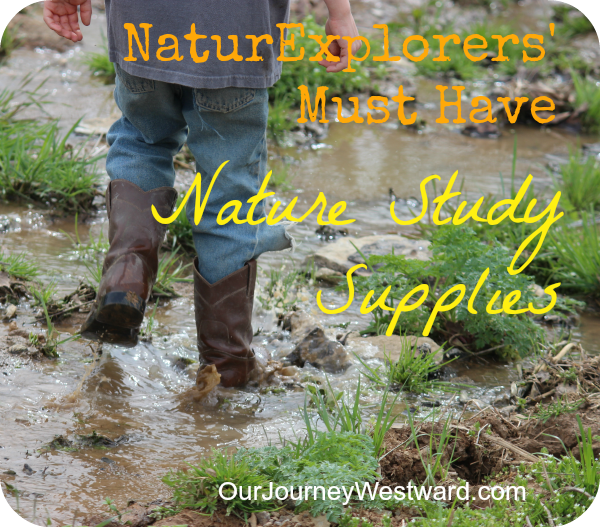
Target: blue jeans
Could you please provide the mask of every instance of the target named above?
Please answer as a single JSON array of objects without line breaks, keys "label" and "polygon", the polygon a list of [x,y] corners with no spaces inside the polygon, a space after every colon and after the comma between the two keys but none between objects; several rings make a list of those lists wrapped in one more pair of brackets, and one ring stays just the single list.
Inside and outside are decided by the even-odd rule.
[{"label": "blue jeans", "polygon": [[[215,220],[221,208],[231,200],[239,200],[243,205],[237,217],[245,220],[250,206],[246,201],[258,193],[266,171],[267,152],[266,133],[268,110],[268,95],[266,89],[231,88],[217,89],[198,89],[132,76],[117,65],[115,100],[123,115],[109,130],[107,140],[110,146],[106,166],[110,179],[126,179],[146,191],[166,186],[173,187],[175,180],[173,158],[186,141],[196,160],[197,172],[201,173],[203,198],[215,172],[224,161],[229,161],[216,180],[200,222],[194,226],[195,191],[187,202],[186,214],[193,231],[193,238],[199,261],[199,272],[209,283],[213,283],[244,266],[246,262],[265,252],[285,249],[292,246],[292,240],[282,225],[268,226],[265,221],[257,225],[228,223],[220,226]],[[264,217],[264,203],[255,208],[254,220]]]}]

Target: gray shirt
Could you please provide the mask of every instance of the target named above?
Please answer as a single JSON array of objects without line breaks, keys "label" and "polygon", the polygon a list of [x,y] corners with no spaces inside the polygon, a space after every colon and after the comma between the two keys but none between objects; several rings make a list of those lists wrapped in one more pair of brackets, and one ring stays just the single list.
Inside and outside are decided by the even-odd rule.
[{"label": "gray shirt", "polygon": [[[282,64],[278,59],[280,47],[280,29],[276,25],[289,19],[289,0],[106,0],[109,52],[111,61],[118,64],[128,73],[140,77],[198,88],[217,88],[232,87],[265,88],[273,85],[280,77]],[[145,49],[145,33],[139,24],[144,23],[153,24],[149,31],[149,60],[145,61],[134,38],[132,42],[133,55],[137,61],[124,61],[129,54],[128,31],[123,27],[128,22],[135,26],[143,49]],[[161,61],[157,58],[158,40],[161,35],[174,35],[178,41],[178,50],[182,60]],[[241,61],[218,61],[217,56],[217,42],[211,38],[214,34],[221,37],[221,53],[226,56],[234,50],[230,35],[238,35],[238,53],[245,59]],[[200,58],[207,49],[210,53],[206,62],[195,63],[190,53],[191,42],[183,37],[190,33],[192,23],[197,35],[205,35],[209,38],[196,40],[197,53]],[[257,55],[263,57],[261,61],[246,61],[253,53],[253,43],[246,35],[259,36],[270,33],[274,41],[271,46],[264,40],[257,45]],[[162,56],[167,58],[173,56],[173,50],[163,51]],[[174,40],[167,38],[164,45],[171,46]]]}]

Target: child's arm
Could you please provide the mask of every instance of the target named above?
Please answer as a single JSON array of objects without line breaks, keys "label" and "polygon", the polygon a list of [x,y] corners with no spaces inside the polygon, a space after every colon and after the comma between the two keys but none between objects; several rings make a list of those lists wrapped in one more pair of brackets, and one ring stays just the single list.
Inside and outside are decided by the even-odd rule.
[{"label": "child's arm", "polygon": [[79,14],[81,18],[81,22],[86,26],[90,24],[92,11],[91,0],[45,0],[43,10],[43,18],[48,27],[60,35],[74,42],[78,42],[83,38],[81,33],[79,24],[78,7],[79,5]]},{"label": "child's arm", "polygon": [[[358,31],[353,17],[351,11],[349,0],[324,0],[329,12],[329,17],[325,27],[327,35],[333,35],[354,37],[358,36]],[[329,50],[332,55],[340,57],[340,62],[334,62],[323,60],[319,61],[319,64],[327,68],[327,72],[338,72],[348,67],[348,42],[341,38],[336,40],[329,46]],[[361,41],[353,43],[352,52],[355,53],[361,48]]]}]

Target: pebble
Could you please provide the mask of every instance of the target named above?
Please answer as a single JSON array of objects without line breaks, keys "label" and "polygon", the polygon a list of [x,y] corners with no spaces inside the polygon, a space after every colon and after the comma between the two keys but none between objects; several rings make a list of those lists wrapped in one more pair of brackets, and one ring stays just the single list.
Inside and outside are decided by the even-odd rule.
[{"label": "pebble", "polygon": [[267,512],[258,512],[260,513],[256,513],[257,524],[260,526],[264,526],[270,519],[270,514]]},{"label": "pebble", "polygon": [[11,304],[9,304],[6,309],[5,315],[5,319],[9,319],[13,318],[16,314],[17,310],[17,308],[15,305]]},{"label": "pebble", "polygon": [[10,346],[7,351],[12,354],[18,354],[23,353],[28,351],[28,347],[22,344],[16,344],[11,346]]},{"label": "pebble", "polygon": [[24,464],[23,468],[23,472],[28,475],[31,475],[36,472],[27,464]]}]

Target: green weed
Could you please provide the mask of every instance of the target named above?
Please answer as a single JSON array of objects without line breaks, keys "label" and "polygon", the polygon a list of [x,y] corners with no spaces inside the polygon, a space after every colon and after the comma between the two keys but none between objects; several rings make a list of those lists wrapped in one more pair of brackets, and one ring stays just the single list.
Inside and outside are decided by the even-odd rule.
[{"label": "green weed", "polygon": [[[172,471],[161,480],[174,490],[173,498],[177,507],[198,509],[209,514],[214,513],[220,504],[226,503],[227,514],[235,514],[246,520],[252,513],[275,510],[279,508],[275,499],[263,499],[263,494],[269,487],[269,480],[257,471],[252,470],[247,460],[240,456],[229,456],[223,452],[214,450],[210,457],[203,458],[197,466],[191,466],[186,470]],[[252,490],[256,486],[264,489],[256,494],[256,499],[242,500],[238,492],[235,498],[223,502],[219,496],[219,489],[221,485],[229,482],[247,491],[249,486]],[[225,485],[222,490],[222,494],[229,497],[233,495],[233,490],[230,485]]]},{"label": "green weed", "polygon": [[[185,254],[195,254],[195,248],[193,240],[193,233],[192,228],[185,214],[179,214],[175,220],[168,225],[167,235],[165,244],[172,252],[180,248]],[[175,208],[177,209],[180,205],[184,197],[179,197]]]},{"label": "green weed", "polygon": [[[364,410],[360,402],[361,390],[361,380],[359,376],[357,389],[355,393],[335,392],[327,377],[327,391],[307,383],[305,390],[305,401],[304,406],[301,410],[307,433],[303,444],[310,445],[315,442],[317,428],[319,421],[330,432],[366,434],[372,437],[376,457],[380,454],[383,447],[383,438],[398,417],[392,413],[394,406],[398,398],[398,394],[390,401],[388,388],[384,390],[376,414],[372,414],[366,423],[363,419]],[[309,409],[308,401],[316,411],[316,415],[312,415]],[[303,448],[296,443],[296,448],[300,450]]]},{"label": "green weed", "polygon": [[61,138],[57,119],[44,123],[36,121],[16,119],[19,111],[34,105],[42,106],[43,102],[36,101],[38,87],[35,91],[26,93],[26,100],[19,103],[15,100],[16,91],[3,90],[0,94],[0,195],[6,200],[22,200],[39,202],[65,212],[90,211],[100,178],[95,165],[101,156],[91,157],[85,151],[86,143],[74,148],[67,141],[79,123],[75,123],[65,136]]},{"label": "green weed", "polygon": [[579,76],[574,70],[571,74],[573,80],[575,92],[575,104],[577,108],[583,107],[585,111],[582,118],[582,122],[585,129],[589,132],[596,133],[600,128],[600,88],[597,82],[591,79]]},{"label": "green weed", "polygon": [[[372,256],[367,259],[369,267],[376,270],[369,276],[354,278],[356,293],[362,297],[373,290],[373,298],[384,296],[385,309],[377,306],[371,313],[372,321],[364,333],[385,334],[392,321],[396,303],[416,287],[425,283],[430,284],[425,301],[421,306],[402,315],[394,329],[394,333],[421,334],[435,304],[442,295],[452,287],[461,284],[465,286],[464,299],[455,309],[439,315],[432,327],[431,338],[468,351],[490,351],[497,350],[509,355],[516,354],[525,355],[536,350],[543,338],[542,330],[526,315],[489,314],[485,309],[497,290],[504,291],[503,295],[515,290],[521,291],[520,306],[525,307],[531,302],[536,305],[540,302],[531,291],[531,278],[521,274],[509,275],[506,270],[513,258],[504,247],[487,245],[479,241],[474,231],[468,227],[442,226],[433,233],[431,247],[433,258],[426,262],[394,255]],[[466,299],[470,298],[483,272],[489,268],[489,275],[474,301],[475,314],[468,312]]]},{"label": "green weed", "polygon": [[[447,419],[441,423],[435,425],[435,414],[433,416],[430,434],[420,434],[415,426],[413,414],[409,410],[408,415],[409,424],[411,429],[411,438],[419,454],[420,459],[426,475],[425,480],[422,482],[423,486],[435,486],[437,481],[446,481],[452,463],[457,460],[453,458],[456,447],[456,437],[450,433],[452,416],[448,415]],[[422,448],[419,444],[418,437],[429,437],[429,443],[426,448]],[[450,456],[445,456],[446,451],[452,439],[454,439],[454,447]],[[441,425],[441,430],[436,433],[436,426],[438,429]]]},{"label": "green weed", "polygon": [[[514,255],[519,247],[535,230],[539,228],[539,224],[522,222],[503,222],[493,225],[474,221],[470,219],[463,224],[472,229],[477,238],[487,245],[504,247]],[[519,190],[516,181],[517,151],[518,139],[515,134],[513,145],[512,167],[510,179],[507,185],[502,173],[500,173],[501,191],[498,196],[488,195],[482,198],[482,203],[478,212],[480,217],[486,218],[491,207],[501,199],[515,199]],[[541,251],[522,273],[534,277],[537,283],[545,287],[553,276],[553,267],[556,258],[553,252],[546,243]],[[515,209],[514,217],[524,217],[527,212],[532,216],[540,214],[548,205],[549,201],[542,196],[536,191],[535,186],[531,184]],[[417,226],[421,238],[430,239],[439,227],[432,224],[430,217],[428,223],[420,222]],[[446,202],[442,210],[445,215],[454,217],[462,200],[459,195],[456,200]],[[524,264],[528,256],[521,255],[517,262],[517,266]],[[528,205],[533,202],[535,206],[528,212]],[[464,179],[459,189],[462,194]]]},{"label": "green weed", "polygon": [[[404,391],[412,393],[422,393],[437,390],[456,390],[456,387],[448,383],[434,378],[441,368],[447,364],[437,363],[438,354],[423,352],[417,349],[416,343],[412,346],[407,338],[402,345],[402,349],[397,360],[392,360],[389,355],[384,353],[384,366],[371,367],[362,359],[356,355],[363,368],[362,374],[378,387],[387,388],[396,391]],[[437,353],[441,354],[442,350]]]},{"label": "green weed", "polygon": [[257,298],[266,309],[274,309],[278,312],[285,312],[298,302],[300,302],[308,300],[308,292],[306,286],[310,279],[307,279],[307,273],[293,269],[286,272],[286,264],[277,269],[272,269],[269,271],[267,284],[260,291]]},{"label": "green weed", "polygon": [[59,356],[58,351],[59,346],[71,340],[76,340],[80,337],[77,333],[62,340],[58,340],[59,334],[54,325],[48,311],[48,303],[51,299],[55,289],[54,284],[49,284],[51,285],[44,288],[32,287],[30,289],[35,301],[41,308],[43,312],[47,327],[45,336],[42,340],[39,335],[30,335],[30,342],[35,345],[43,354],[49,358],[56,358]]},{"label": "green weed", "polygon": [[567,211],[585,211],[600,208],[600,166],[595,157],[591,156],[584,161],[581,154],[575,151],[570,151],[569,162],[561,166],[561,177],[559,181],[555,180],[555,191],[561,191],[561,205]]},{"label": "green weed", "polygon": [[564,223],[560,229],[556,229],[550,235],[549,246],[556,258],[553,271],[555,278],[561,282],[561,288],[566,291],[594,297],[600,296],[600,233],[595,216],[592,212],[581,212],[581,228],[577,229]]},{"label": "green weed", "polygon": [[[538,490],[525,492],[525,499],[509,499],[493,500],[490,507],[481,509],[468,506],[451,509],[440,503],[421,501],[416,504],[424,511],[423,517],[415,520],[415,525],[426,527],[470,527],[477,525],[483,527],[511,527],[518,525],[548,526],[569,524],[584,513],[592,503],[597,492],[600,482],[600,463],[594,457],[591,430],[584,431],[580,421],[579,447],[581,454],[580,462],[571,453],[559,459],[549,456],[532,465],[521,465],[516,476],[510,485],[530,489],[535,486]],[[491,478],[487,485],[500,485],[507,490],[505,483]]]},{"label": "green weed", "polygon": [[11,54],[20,44],[17,34],[18,30],[18,26],[10,25],[6,27],[6,28],[1,38],[0,43],[0,63],[7,59]]},{"label": "green weed", "polygon": [[553,13],[553,18],[557,23],[555,33],[559,36],[566,38],[572,38],[576,36],[592,32],[594,28],[591,22],[582,14],[576,9],[571,6],[561,4],[552,7]]},{"label": "green weed", "polygon": [[294,189],[290,182],[291,178],[288,165],[283,162],[281,164],[277,164],[276,166],[272,168],[272,174],[269,180],[269,186],[276,190],[284,191],[288,191]]},{"label": "green weed", "polygon": [[16,254],[5,254],[3,250],[0,247],[0,271],[6,272],[10,276],[14,278],[30,281],[34,279],[39,275],[40,271],[37,265],[31,261],[30,257],[27,253],[23,252]]},{"label": "green weed", "polygon": [[91,73],[105,84],[115,84],[116,73],[114,65],[110,60],[108,49],[104,35],[103,36],[103,44],[100,46],[103,51],[86,53],[81,62],[88,67]]},{"label": "green weed", "polygon": [[88,275],[87,280],[96,292],[97,293],[102,278],[103,262],[102,260],[96,260],[92,262],[83,261],[83,263],[87,269],[89,274]]},{"label": "green weed", "polygon": [[583,399],[570,403],[565,400],[559,400],[547,405],[539,406],[535,415],[536,418],[545,423],[552,418],[556,418],[564,414],[576,412],[583,403]]},{"label": "green weed", "polygon": [[78,258],[90,260],[94,260],[103,255],[108,251],[110,245],[104,234],[103,229],[101,229],[99,234],[96,238],[90,232],[87,243],[83,243],[79,234],[78,221],[78,213],[76,212],[75,216],[74,237],[68,233],[61,230],[62,233],[66,235],[71,242]]},{"label": "green weed", "polygon": [[164,253],[159,262],[157,276],[152,295],[155,297],[167,297],[178,296],[173,288],[173,284],[177,282],[193,282],[192,278],[184,278],[185,272],[192,264],[183,265],[177,256],[177,250],[171,253]]}]

